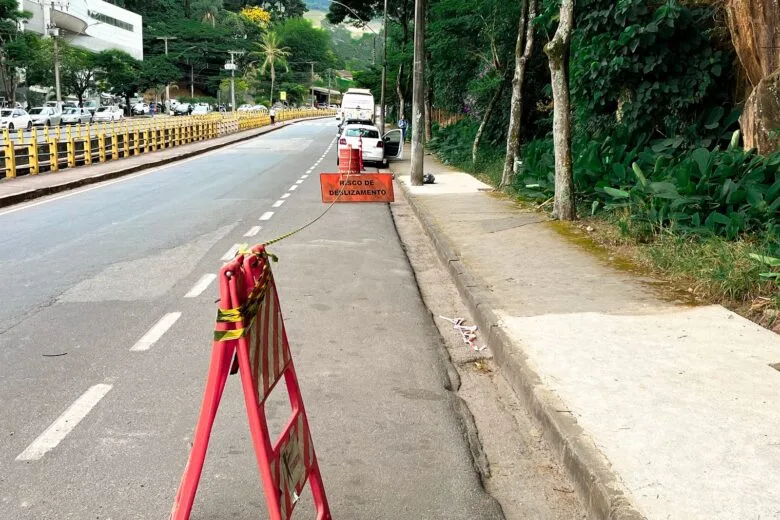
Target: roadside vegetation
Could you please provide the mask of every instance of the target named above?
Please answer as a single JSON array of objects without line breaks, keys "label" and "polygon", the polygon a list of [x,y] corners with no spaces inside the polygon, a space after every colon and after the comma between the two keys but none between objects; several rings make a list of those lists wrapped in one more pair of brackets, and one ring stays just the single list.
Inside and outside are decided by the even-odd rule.
[{"label": "roadside vegetation", "polygon": [[[776,313],[780,306],[780,157],[775,133],[758,138],[753,127],[740,123],[747,97],[754,85],[748,85],[730,33],[724,4],[717,2],[579,0],[576,7],[569,55],[572,191],[580,226],[595,242],[678,285],[702,301],[723,303],[771,328],[780,326]],[[543,52],[558,27],[560,2],[545,0],[538,2],[538,16],[530,17],[533,0],[522,1],[528,20],[522,40],[527,44],[530,32],[538,42],[529,53],[526,45],[516,45],[518,32],[495,30],[506,21],[521,17],[515,7],[497,2],[486,13],[467,8],[486,4],[478,0],[437,0],[432,3],[428,35],[431,43],[430,72],[435,104],[459,116],[456,123],[441,127],[432,122],[434,138],[427,145],[447,162],[475,174],[540,211],[552,211],[556,193],[555,111],[548,56]],[[508,137],[512,131],[512,76],[507,69],[519,51],[527,57],[516,146],[518,155],[507,165]],[[452,48],[461,49],[462,60],[454,57]],[[458,12],[454,23],[443,23]]]}]

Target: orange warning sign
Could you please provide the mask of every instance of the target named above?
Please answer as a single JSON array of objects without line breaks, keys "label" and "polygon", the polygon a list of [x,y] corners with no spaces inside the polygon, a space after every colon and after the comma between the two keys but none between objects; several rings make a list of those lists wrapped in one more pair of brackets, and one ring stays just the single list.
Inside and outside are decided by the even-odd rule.
[{"label": "orange warning sign", "polygon": [[394,202],[393,175],[388,173],[364,173],[358,174],[320,173],[322,201],[327,203],[334,202]]}]

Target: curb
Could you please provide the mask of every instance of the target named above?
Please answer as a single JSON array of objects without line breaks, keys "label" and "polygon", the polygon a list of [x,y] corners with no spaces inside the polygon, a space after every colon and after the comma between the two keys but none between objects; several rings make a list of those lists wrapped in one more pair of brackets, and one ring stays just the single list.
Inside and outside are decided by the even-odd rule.
[{"label": "curb", "polygon": [[[227,141],[218,143],[211,143],[204,141],[208,145],[192,150],[184,150],[175,155],[157,159],[152,158],[144,163],[116,169],[112,171],[66,182],[16,193],[0,197],[0,208],[11,206],[23,202],[73,189],[114,179],[144,170],[160,166],[206,153],[216,149],[254,138],[302,121],[327,118],[331,116],[315,116],[282,122],[277,126],[268,126],[250,130],[245,130],[225,137],[236,137]],[[57,175],[52,172],[48,172],[41,175]],[[154,152],[148,155],[154,156]],[[120,158],[117,162],[121,162]]]},{"label": "curb", "polygon": [[485,289],[486,284],[461,261],[459,253],[450,240],[436,225],[423,205],[416,198],[405,184],[396,180],[396,184],[403,193],[409,205],[434,244],[438,256],[449,272],[480,329],[487,332],[487,342],[498,365],[518,396],[522,398],[526,407],[540,424],[547,440],[572,479],[580,498],[590,517],[602,520],[647,520],[634,506],[624,490],[619,478],[612,470],[609,463],[572,416],[560,412],[566,409],[565,404],[552,392],[543,385],[538,374],[529,364],[521,348],[514,344],[502,327],[499,317],[494,313],[491,294]]}]

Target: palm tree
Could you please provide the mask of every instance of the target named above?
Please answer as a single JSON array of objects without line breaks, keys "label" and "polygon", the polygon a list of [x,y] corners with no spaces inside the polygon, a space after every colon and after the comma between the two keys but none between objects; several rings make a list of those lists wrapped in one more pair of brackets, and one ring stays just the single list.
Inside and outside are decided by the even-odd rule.
[{"label": "palm tree", "polygon": [[273,98],[275,79],[275,70],[277,65],[284,67],[285,71],[289,72],[289,66],[287,60],[291,53],[288,47],[282,47],[280,38],[275,32],[269,31],[264,34],[258,46],[260,50],[260,54],[264,61],[260,69],[260,74],[265,74],[266,70],[270,69],[271,79],[270,106],[273,106]]},{"label": "palm tree", "polygon": [[199,0],[192,5],[195,12],[201,14],[203,22],[209,22],[214,27],[215,27],[218,14],[223,8],[223,0]]}]

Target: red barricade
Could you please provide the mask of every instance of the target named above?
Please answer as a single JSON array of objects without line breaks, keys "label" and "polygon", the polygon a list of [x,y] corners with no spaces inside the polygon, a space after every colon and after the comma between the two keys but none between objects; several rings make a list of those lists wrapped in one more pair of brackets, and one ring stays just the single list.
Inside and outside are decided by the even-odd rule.
[{"label": "red barricade", "polygon": [[359,148],[353,148],[350,146],[339,150],[339,173],[350,174],[359,174],[362,170],[362,150]]},{"label": "red barricade", "polygon": [[[227,377],[235,354],[237,359],[252,437],[271,520],[289,520],[307,479],[310,483],[318,520],[331,520],[330,512],[286,335],[275,284],[267,254],[262,246],[256,246],[249,255],[240,255],[220,270],[220,305],[207,384],[192,450],[170,516],[171,520],[189,520],[208,445],[208,441]],[[272,446],[265,413],[266,399],[283,376],[286,383],[292,412],[276,442]]]}]

